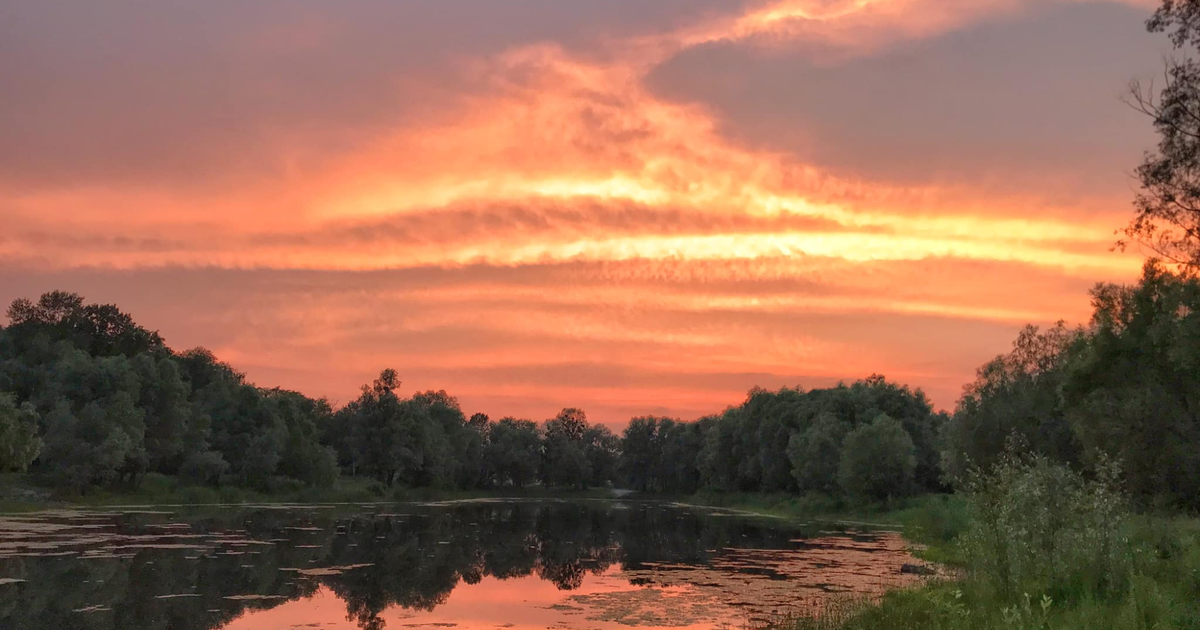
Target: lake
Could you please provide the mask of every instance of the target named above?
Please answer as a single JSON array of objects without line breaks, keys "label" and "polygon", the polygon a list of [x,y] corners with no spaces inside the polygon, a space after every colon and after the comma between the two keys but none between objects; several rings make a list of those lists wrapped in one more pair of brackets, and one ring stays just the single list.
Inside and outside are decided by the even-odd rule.
[{"label": "lake", "polygon": [[830,597],[871,596],[919,579],[901,572],[902,564],[913,562],[898,534],[792,522],[729,511],[660,502],[612,500],[572,501],[477,500],[454,502],[374,505],[177,507],[53,511],[0,516],[0,628],[7,630],[237,630],[462,628],[559,629],[672,628],[741,628],[793,609],[818,607]]}]

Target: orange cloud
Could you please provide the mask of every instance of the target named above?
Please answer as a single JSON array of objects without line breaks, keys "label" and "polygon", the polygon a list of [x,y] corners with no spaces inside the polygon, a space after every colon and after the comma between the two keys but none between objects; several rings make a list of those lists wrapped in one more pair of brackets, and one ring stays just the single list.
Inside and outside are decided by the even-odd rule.
[{"label": "orange cloud", "polygon": [[[548,42],[515,47],[493,58],[460,60],[469,89],[443,100],[444,107],[388,122],[328,153],[312,150],[305,134],[273,136],[281,168],[257,182],[202,190],[116,183],[5,191],[0,204],[7,226],[0,238],[0,267],[35,269],[49,277],[64,270],[167,270],[230,269],[275,278],[290,272],[354,272],[365,284],[348,293],[331,280],[297,297],[271,286],[231,297],[199,332],[177,322],[199,314],[160,306],[158,324],[173,343],[212,345],[260,380],[331,395],[330,382],[346,395],[381,366],[394,365],[420,388],[448,388],[470,403],[548,416],[551,407],[577,403],[601,408],[606,422],[637,406],[666,400],[677,414],[734,402],[749,385],[792,384],[803,376],[823,383],[882,371],[936,387],[937,401],[948,406],[975,364],[1000,351],[1019,323],[1085,316],[1088,281],[1133,277],[1141,260],[1109,252],[1113,227],[1122,222],[1123,199],[1084,215],[1027,191],[985,197],[968,186],[897,186],[830,172],[789,154],[739,144],[706,107],[667,100],[646,86],[648,72],[683,49],[720,42],[758,45],[819,44],[836,55],[874,54],[891,42],[925,37],[1026,7],[1025,0],[942,1],[938,0],[787,0],[753,4],[744,13],[703,17],[692,25],[653,35],[615,36],[603,47],[583,53]],[[324,45],[339,33],[338,24],[308,16],[247,40],[246,54],[286,55]],[[391,273],[434,274],[419,283],[390,287]],[[303,368],[314,353],[329,357],[320,368],[338,372],[332,379]]]}]

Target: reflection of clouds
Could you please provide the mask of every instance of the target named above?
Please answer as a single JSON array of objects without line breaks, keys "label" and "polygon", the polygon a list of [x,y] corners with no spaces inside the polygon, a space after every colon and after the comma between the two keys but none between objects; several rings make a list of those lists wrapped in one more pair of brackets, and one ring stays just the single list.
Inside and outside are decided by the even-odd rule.
[{"label": "reflection of clouds", "polygon": [[72,626],[59,621],[88,613],[89,627],[104,630],[147,610],[164,627],[187,629],[289,627],[327,618],[334,627],[380,628],[398,618],[410,623],[494,624],[501,609],[505,620],[525,619],[535,628],[570,620],[616,628],[633,621],[712,628],[714,617],[742,620],[748,610],[756,619],[793,603],[832,592],[875,593],[877,588],[907,584],[898,564],[910,559],[897,535],[833,535],[797,540],[807,532],[777,519],[746,518],[712,510],[647,503],[504,501],[492,500],[392,505],[388,512],[255,507],[211,509],[183,513],[63,510],[0,518],[0,581],[14,598],[0,605],[0,621],[17,630],[42,630]]},{"label": "reflection of clouds", "polygon": [[622,570],[621,577],[636,585],[652,587],[633,591],[622,590],[570,597],[572,601],[586,608],[589,620],[612,621],[626,625],[668,625],[715,621],[713,617],[737,611],[742,622],[763,623],[794,613],[808,614],[821,611],[833,598],[850,596],[874,600],[890,589],[910,587],[923,579],[900,571],[905,564],[917,562],[899,532],[882,532],[863,535],[830,535],[796,541],[798,549],[722,549],[707,565],[644,562],[639,568]]}]

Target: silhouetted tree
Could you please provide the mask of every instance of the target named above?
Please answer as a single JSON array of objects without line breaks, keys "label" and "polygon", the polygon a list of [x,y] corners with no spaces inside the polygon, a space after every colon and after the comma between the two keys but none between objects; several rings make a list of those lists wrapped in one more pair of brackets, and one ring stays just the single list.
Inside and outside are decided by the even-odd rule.
[{"label": "silhouetted tree", "polygon": [[1159,501],[1193,509],[1200,508],[1200,378],[1200,280],[1171,273],[1152,262],[1147,264],[1137,286],[1099,285],[1092,294],[1095,310],[1088,342],[1071,356],[1062,390],[1068,420],[1082,445],[1086,463],[1095,464],[1106,455],[1119,461],[1129,490],[1144,504]]},{"label": "silhouetted tree", "polygon": [[1085,338],[1084,330],[1067,328],[1062,322],[1044,331],[1030,325],[1021,331],[1010,353],[999,356],[978,369],[976,380],[966,386],[955,413],[944,429],[943,467],[950,478],[962,480],[973,467],[988,469],[1004,455],[1007,442],[1015,437],[1032,450],[1067,465],[1076,465],[1079,460],[1079,444],[1069,425],[1060,395],[1070,351]]},{"label": "silhouetted tree", "polygon": [[533,421],[504,418],[490,427],[488,444],[485,448],[485,458],[489,463],[489,468],[495,472],[497,483],[502,485],[508,483],[520,489],[534,480],[538,475],[541,456],[541,438],[537,425]]},{"label": "silhouetted tree", "polygon": [[1147,88],[1135,81],[1131,86],[1132,104],[1150,117],[1159,136],[1157,151],[1147,153],[1137,172],[1142,188],[1135,201],[1136,215],[1124,232],[1127,237],[1150,248],[1167,260],[1192,266],[1200,265],[1200,66],[1196,54],[1200,49],[1200,4],[1192,0],[1165,0],[1146,25],[1151,32],[1167,32],[1174,47],[1185,55],[1167,60],[1161,91],[1155,95],[1153,83]]}]

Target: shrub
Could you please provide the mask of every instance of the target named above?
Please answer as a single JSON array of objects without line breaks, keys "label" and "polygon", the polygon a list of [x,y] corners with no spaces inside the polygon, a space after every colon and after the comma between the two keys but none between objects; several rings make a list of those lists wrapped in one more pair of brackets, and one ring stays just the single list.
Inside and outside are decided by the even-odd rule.
[{"label": "shrub", "polygon": [[1115,488],[1116,467],[1104,462],[1093,479],[1086,479],[1070,469],[1040,456],[1024,458],[1009,454],[988,474],[972,474],[965,493],[971,523],[960,539],[973,582],[990,596],[1010,605],[1022,604],[1025,593],[1039,597],[1048,595],[1056,599],[1093,595],[1102,597],[1124,591],[1130,579],[1132,553],[1126,534],[1129,516],[1124,498]]},{"label": "shrub", "polygon": [[917,463],[914,443],[900,422],[891,418],[885,414],[881,414],[870,424],[855,429],[845,438],[839,470],[839,481],[844,491],[852,497],[882,500],[906,495],[911,492]]},{"label": "shrub", "polygon": [[924,544],[949,543],[956,539],[968,527],[968,516],[963,502],[957,497],[946,495],[932,495],[919,499],[916,506],[906,511],[903,517],[906,537],[916,542]]},{"label": "shrub", "polygon": [[215,484],[219,482],[222,476],[228,472],[229,465],[220,453],[213,451],[203,451],[191,454],[180,467],[180,477],[189,482],[201,484]]}]

